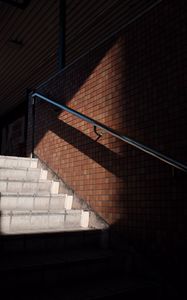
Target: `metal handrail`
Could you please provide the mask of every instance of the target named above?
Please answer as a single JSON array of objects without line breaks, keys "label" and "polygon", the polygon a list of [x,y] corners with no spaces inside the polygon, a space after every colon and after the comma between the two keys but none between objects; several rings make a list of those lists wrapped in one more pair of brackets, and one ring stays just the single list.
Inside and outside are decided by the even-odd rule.
[{"label": "metal handrail", "polygon": [[187,167],[186,165],[175,160],[155,150],[136,141],[130,138],[107,126],[75,110],[64,105],[58,103],[36,92],[35,92],[30,96],[33,98],[37,97],[59,108],[64,110],[81,119],[91,124],[96,128],[96,127],[101,129],[115,137],[121,140],[150,155],[157,158],[158,159],[182,171],[187,172]]}]

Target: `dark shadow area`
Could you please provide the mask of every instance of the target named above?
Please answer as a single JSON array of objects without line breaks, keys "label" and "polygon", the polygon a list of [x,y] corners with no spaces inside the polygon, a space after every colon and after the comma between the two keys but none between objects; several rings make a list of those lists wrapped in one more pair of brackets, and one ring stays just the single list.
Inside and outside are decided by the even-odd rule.
[{"label": "dark shadow area", "polygon": [[[123,219],[110,226],[111,234],[111,246],[120,249],[122,253],[126,253],[127,261],[127,267],[129,264],[132,274],[138,274],[142,278],[148,278],[159,285],[161,288],[161,293],[158,298],[159,299],[181,299],[185,300],[187,295],[186,288],[186,277],[187,257],[186,259],[187,243],[181,238],[181,243],[176,246],[175,241],[171,241],[168,236],[168,244],[164,240],[162,245],[159,245],[154,236],[152,229],[148,229],[145,237],[147,241],[143,241],[141,233],[141,225],[139,225],[139,235],[137,234],[137,230],[132,227],[131,232],[126,228],[126,224]],[[118,230],[123,226],[124,230],[122,231]],[[166,251],[162,248],[169,246]],[[149,222],[147,222],[147,229],[149,226]]]},{"label": "dark shadow area", "polygon": [[24,102],[16,107],[13,111],[9,112],[4,116],[0,118],[0,155],[22,156],[26,156],[26,139],[27,121],[26,119],[28,107],[27,108],[26,102]]},{"label": "dark shadow area", "polygon": [[119,36],[114,36],[104,44],[96,49],[91,51],[87,54],[83,56],[73,63],[64,68],[64,69],[38,87],[36,91],[60,103],[68,105],[68,103],[80,89],[81,87],[87,80],[94,70],[105,56],[110,49],[115,45],[117,40],[118,40]]},{"label": "dark shadow area", "polygon": [[12,0],[4,0],[0,1],[2,2],[13,7],[14,7],[24,10],[29,4],[30,0],[24,0],[20,1]]},{"label": "dark shadow area", "polygon": [[[178,4],[166,4],[157,8],[155,15],[151,13],[144,18],[134,23],[124,35],[122,45],[122,60],[127,62],[123,67],[123,73],[122,92],[123,96],[121,105],[126,108],[122,111],[123,124],[127,124],[128,134],[137,140],[158,150],[183,163],[187,163],[186,151],[187,147],[186,133],[187,129],[187,108],[185,96],[186,86],[185,80],[186,70],[184,63],[186,59],[185,28],[185,15],[183,11],[183,3]],[[131,149],[124,145],[123,152],[126,158],[126,165],[128,172],[128,184],[121,196],[121,219],[111,226],[116,235],[120,231],[122,235],[118,242],[120,246],[121,241],[129,241],[141,256],[137,256],[137,264],[143,257],[150,262],[149,271],[154,270],[170,286],[172,299],[186,299],[186,273],[187,261],[186,257],[187,241],[186,233],[187,229],[186,213],[187,209],[186,195],[187,177],[185,173],[175,170],[164,164],[135,149]],[[177,288],[178,297],[172,293],[172,286],[174,292]],[[142,259],[142,271],[146,264]],[[173,15],[177,15],[174,22]],[[128,85],[126,79],[128,77]]]},{"label": "dark shadow area", "polygon": [[[183,4],[179,5],[170,4],[160,5],[154,13],[159,17],[153,17],[152,13],[134,23],[128,30],[128,36],[124,36],[122,44],[122,59],[127,62],[123,67],[124,80],[123,85],[123,100],[122,105],[125,109],[121,115],[124,124],[128,121],[128,131],[130,135],[148,145],[182,162],[186,163],[187,140],[185,139],[187,128],[186,115],[187,109],[185,97],[184,64],[186,57],[184,53],[185,27],[185,15],[182,11]],[[123,230],[129,232],[134,241],[141,239],[146,248],[150,249],[150,253],[155,251],[159,256],[159,251],[166,256],[180,257],[180,253],[187,241],[186,236],[187,224],[185,214],[187,208],[186,197],[186,191],[187,177],[185,173],[177,171],[173,173],[171,168],[164,164],[135,149],[129,150],[124,144],[124,152],[128,158],[128,191],[124,191],[123,200],[128,210],[128,220]],[[176,20],[174,23],[172,16],[176,13]],[[126,85],[125,75],[129,79]]]},{"label": "dark shadow area", "polygon": [[59,299],[63,294],[63,299],[72,300],[76,299],[83,300],[93,299],[96,297],[100,299],[137,299],[138,296],[148,300],[150,297],[155,300],[165,299],[160,293],[160,286],[152,280],[139,277],[139,274],[131,273],[127,259],[127,252],[123,253],[114,249],[104,249],[100,246],[102,231],[93,231],[50,233],[26,234],[4,235],[0,235],[0,267],[1,293],[6,292],[6,299],[19,296],[19,299],[25,299],[25,293],[27,293],[27,299]]}]

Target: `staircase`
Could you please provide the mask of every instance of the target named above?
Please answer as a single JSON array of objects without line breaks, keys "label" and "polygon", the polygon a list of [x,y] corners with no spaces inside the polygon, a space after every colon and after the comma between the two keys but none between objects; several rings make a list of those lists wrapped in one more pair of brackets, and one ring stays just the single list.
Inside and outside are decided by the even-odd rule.
[{"label": "staircase", "polygon": [[102,223],[94,226],[92,220],[93,212],[83,209],[76,209],[74,196],[60,191],[60,181],[49,179],[47,170],[41,168],[38,159],[0,156],[0,272],[1,292],[6,294],[6,299],[12,299],[12,297],[19,297],[19,299],[74,299],[88,300],[123,299],[136,299],[141,296],[145,299],[163,299],[160,295],[160,287],[152,281],[135,276],[129,268],[129,256],[126,252],[109,249],[108,242],[108,229]]},{"label": "staircase", "polygon": [[11,234],[18,233],[29,233],[51,231],[81,230],[87,229],[89,226],[89,213],[88,211],[72,209],[73,197],[66,194],[59,194],[59,181],[47,180],[47,171],[37,168],[38,163],[37,159],[9,157],[0,157],[0,182],[1,200],[0,204],[1,214],[1,233]]}]

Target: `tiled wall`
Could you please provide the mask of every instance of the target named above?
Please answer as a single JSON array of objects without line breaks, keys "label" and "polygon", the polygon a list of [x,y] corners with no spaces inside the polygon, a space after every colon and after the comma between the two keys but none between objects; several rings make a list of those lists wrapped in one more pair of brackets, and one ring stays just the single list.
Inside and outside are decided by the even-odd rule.
[{"label": "tiled wall", "polygon": [[[130,25],[120,33],[92,51],[39,88],[38,91],[50,96],[54,100],[65,103],[70,107],[109,126],[186,164],[187,141],[186,137],[187,125],[187,104],[185,95],[186,57],[186,41],[184,1],[164,1]],[[41,101],[37,101],[36,108],[35,137],[35,153],[44,161],[95,210],[115,229],[122,233],[125,237],[145,249],[151,250],[156,253],[160,252],[164,254],[175,253],[185,242],[187,220],[186,216],[187,212],[186,189],[187,177],[180,171],[173,172],[172,168],[152,157],[120,141],[106,133],[99,140],[92,126],[65,112],[55,111],[53,107]],[[28,155],[32,142],[28,140]],[[31,138],[32,125],[30,121],[29,133]]]}]

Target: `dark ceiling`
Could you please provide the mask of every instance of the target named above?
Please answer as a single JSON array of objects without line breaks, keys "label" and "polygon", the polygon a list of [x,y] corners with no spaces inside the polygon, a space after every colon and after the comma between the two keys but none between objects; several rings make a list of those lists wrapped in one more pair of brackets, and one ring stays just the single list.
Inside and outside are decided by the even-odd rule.
[{"label": "dark ceiling", "polygon": [[9,5],[22,9],[25,9],[28,5],[30,1],[31,0],[1,0],[0,2],[2,2]]}]

